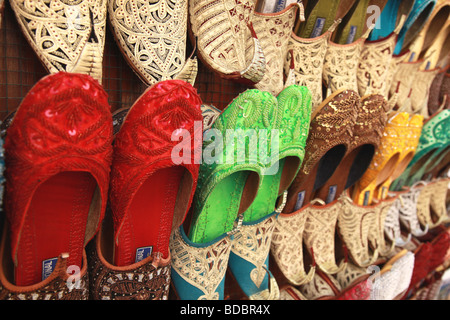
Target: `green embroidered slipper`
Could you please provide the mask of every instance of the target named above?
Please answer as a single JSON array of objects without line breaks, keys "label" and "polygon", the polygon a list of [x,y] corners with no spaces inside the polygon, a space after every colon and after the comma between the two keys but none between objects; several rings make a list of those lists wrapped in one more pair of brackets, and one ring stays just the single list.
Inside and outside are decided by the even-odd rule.
[{"label": "green embroidered slipper", "polygon": [[195,243],[206,243],[232,230],[238,217],[247,210],[255,198],[261,181],[261,177],[266,166],[272,158],[270,154],[272,148],[271,144],[259,144],[258,139],[266,142],[271,140],[271,130],[276,120],[276,99],[269,93],[254,89],[248,89],[235,98],[216,120],[210,130],[205,131],[203,146],[203,159],[200,169],[198,184],[193,205],[193,214],[188,238]]},{"label": "green embroidered slipper", "polygon": [[257,196],[249,208],[244,212],[242,226],[234,236],[229,262],[229,266],[234,278],[246,296],[252,300],[274,300],[279,298],[279,290],[275,278],[269,270],[269,254],[271,243],[272,233],[274,229],[278,213],[282,211],[282,206],[275,210],[276,202],[279,196],[283,194],[289,187],[299,170],[305,154],[305,147],[309,129],[312,99],[310,91],[305,86],[291,85],[283,90],[277,97],[278,102],[277,119],[274,127],[277,131],[279,140],[279,152],[272,152],[273,157],[263,174]]},{"label": "green embroidered slipper", "polygon": [[245,212],[243,217],[245,222],[256,221],[272,213],[275,209],[276,205],[276,201],[288,188],[297,174],[299,170],[305,154],[305,146],[308,135],[311,113],[311,94],[308,88],[304,86],[292,85],[286,88],[277,96],[278,104],[277,119],[274,128],[278,131],[279,147],[279,153],[273,152],[272,156],[274,157],[270,163],[272,167],[267,167],[262,177],[261,185],[254,201]]},{"label": "green embroidered slipper", "polygon": [[391,191],[399,191],[405,186],[411,186],[422,179],[427,170],[430,169],[433,164],[438,163],[445,155],[445,150],[450,146],[450,110],[446,109],[438,113],[426,121],[423,128],[415,154],[408,167],[399,178],[395,180],[391,187]]}]

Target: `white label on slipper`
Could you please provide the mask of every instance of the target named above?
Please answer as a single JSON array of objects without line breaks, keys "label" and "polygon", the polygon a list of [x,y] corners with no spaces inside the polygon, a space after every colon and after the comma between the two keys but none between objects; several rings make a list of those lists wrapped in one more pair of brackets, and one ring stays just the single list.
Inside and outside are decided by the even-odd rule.
[{"label": "white label on slipper", "polygon": [[305,191],[303,191],[298,193],[298,197],[294,210],[295,211],[299,210],[303,205],[305,196]]},{"label": "white label on slipper", "polygon": [[336,196],[337,185],[333,185],[329,187],[329,191],[327,196],[326,201],[327,204],[333,201],[334,201],[334,200]]},{"label": "white label on slipper", "polygon": [[143,260],[151,255],[153,247],[154,246],[150,246],[146,247],[142,247],[137,249],[136,252],[135,263],[136,263]]},{"label": "white label on slipper", "polygon": [[42,281],[49,277],[53,271],[56,265],[58,258],[56,257],[57,258],[53,258],[42,261]]},{"label": "white label on slipper", "polygon": [[310,37],[313,38],[317,37],[321,35],[325,24],[325,19],[323,18],[317,18],[317,19]]}]

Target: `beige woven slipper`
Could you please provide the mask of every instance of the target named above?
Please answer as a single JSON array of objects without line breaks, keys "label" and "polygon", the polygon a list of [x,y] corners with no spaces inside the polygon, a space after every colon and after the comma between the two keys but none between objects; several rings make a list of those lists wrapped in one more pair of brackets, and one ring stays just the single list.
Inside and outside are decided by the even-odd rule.
[{"label": "beige woven slipper", "polygon": [[304,20],[303,6],[300,2],[291,5],[282,11],[271,14],[267,14],[255,12],[253,19],[253,27],[261,45],[266,61],[266,71],[261,81],[254,86],[258,89],[270,92],[276,97],[282,91],[285,86],[284,79],[284,62],[288,53],[287,48],[289,39],[296,20],[297,14],[300,20]]},{"label": "beige woven slipper", "polygon": [[189,14],[191,26],[189,32],[198,49],[198,56],[207,67],[219,74],[222,78],[250,84],[258,83],[264,76],[266,62],[262,48],[254,30],[252,24],[256,0],[231,1],[223,0],[216,1],[212,0],[189,0]]},{"label": "beige woven slipper", "polygon": [[117,43],[124,56],[134,71],[147,85],[151,86],[157,82],[172,79],[182,79],[193,84],[197,73],[196,58],[186,59],[186,48],[188,17],[188,0],[183,0],[172,2],[164,0],[152,1],[124,0],[126,1],[108,1],[108,8],[109,20]]},{"label": "beige woven slipper", "polygon": [[387,85],[386,80],[388,80],[389,68],[394,52],[397,37],[406,20],[406,16],[403,16],[393,33],[389,36],[381,40],[375,41],[366,41],[362,50],[360,57],[358,71],[357,75],[359,92],[361,96],[368,94],[381,94],[385,95],[387,91]]},{"label": "beige woven slipper", "polygon": [[107,5],[107,0],[78,0],[75,5],[63,0],[37,1],[29,1],[11,0],[10,3],[25,37],[43,64],[51,74],[61,71],[88,74],[101,83],[102,79],[102,66],[106,27]]},{"label": "beige woven slipper", "polygon": [[328,30],[318,37],[312,38],[301,38],[293,33],[291,35],[288,45],[288,50],[293,56],[288,55],[285,60],[284,66],[286,75],[291,68],[293,58],[295,80],[296,84],[303,86],[307,86],[312,95],[312,113],[316,110],[323,101],[322,84],[322,75],[323,67],[328,46],[329,39],[341,20],[336,20]]}]

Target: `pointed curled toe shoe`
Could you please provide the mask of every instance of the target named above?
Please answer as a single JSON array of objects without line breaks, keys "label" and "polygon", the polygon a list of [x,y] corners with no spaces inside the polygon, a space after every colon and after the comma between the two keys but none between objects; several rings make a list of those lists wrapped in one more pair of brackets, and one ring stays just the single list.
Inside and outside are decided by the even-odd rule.
[{"label": "pointed curled toe shoe", "polygon": [[20,27],[25,37],[43,64],[51,74],[60,71],[88,74],[101,83],[102,79],[102,63],[106,32],[107,0],[98,1],[82,0],[74,3],[60,0],[42,1],[25,1],[15,0],[10,2]]},{"label": "pointed curled toe shoe", "polygon": [[316,199],[311,202],[309,206],[305,209],[306,219],[304,233],[304,243],[310,254],[314,257],[314,261],[322,272],[329,275],[338,273],[345,268],[346,263],[346,259],[338,255],[340,248],[336,240],[336,233],[338,220],[341,210],[341,204],[336,200],[327,205],[323,201]]},{"label": "pointed curled toe shoe", "polygon": [[[65,291],[56,285],[58,281],[62,287],[71,272],[62,270],[64,266],[86,272],[85,246],[95,235],[99,229],[106,209],[110,168],[112,156],[112,119],[106,93],[96,80],[87,75],[60,72],[41,79],[30,91],[19,106],[7,131],[5,142],[5,160],[9,169],[6,175],[5,211],[7,219],[8,235],[4,240],[9,242],[9,258],[3,257],[4,261],[12,260],[14,279],[2,277],[2,281],[13,283],[15,287],[3,283],[4,287],[16,292],[20,291],[29,298],[34,298],[33,290],[47,288],[50,296],[57,299],[69,298]],[[64,291],[59,295],[51,289]]]},{"label": "pointed curled toe shoe", "polygon": [[202,147],[197,139],[202,136],[201,100],[196,91],[189,83],[179,80],[166,80],[149,87],[133,105],[122,120],[120,111],[116,123],[122,123],[115,136],[110,186],[110,214],[101,231],[90,248],[90,260],[91,292],[94,299],[167,299],[170,280],[170,260],[169,243],[171,234],[182,224],[189,209],[197,183],[199,164],[194,158],[198,157],[195,146]]},{"label": "pointed curled toe shoe", "polygon": [[296,18],[303,19],[303,5],[300,3],[296,3],[279,12],[268,14],[260,13],[255,11],[253,18],[253,27],[260,42],[266,61],[266,71],[262,79],[254,86],[258,89],[270,92],[276,97],[284,88],[284,62],[288,53],[287,47]]},{"label": "pointed curled toe shoe", "polygon": [[405,22],[405,18],[399,21],[394,31],[384,38],[374,41],[366,41],[363,47],[359,60],[357,76],[359,93],[362,96],[369,94],[378,94],[385,95],[388,90],[386,81],[389,76],[389,68],[394,52],[396,44],[396,40],[399,33]]},{"label": "pointed curled toe shoe", "polygon": [[[114,141],[114,155],[111,176],[110,201],[112,214],[115,226],[115,263],[120,266],[127,265],[138,262],[139,248],[152,247],[152,252],[159,252],[167,259],[169,252],[168,244],[171,230],[179,227],[183,221],[192,201],[197,181],[199,165],[193,158],[199,156],[193,151],[194,138],[202,133],[201,101],[194,88],[189,84],[180,80],[165,80],[151,87],[140,97],[130,109]],[[152,208],[150,212],[144,208],[151,204]],[[193,142],[189,145],[186,141]]]},{"label": "pointed curled toe shoe", "polygon": [[379,253],[378,250],[372,250],[370,246],[369,236],[372,225],[376,226],[376,220],[377,210],[376,206],[361,206],[352,201],[348,196],[341,196],[339,200],[341,203],[341,211],[338,218],[338,232],[348,251],[349,256],[354,264],[361,267],[367,267],[375,263],[378,258]]},{"label": "pointed curled toe shoe", "polygon": [[333,32],[336,28],[340,21],[340,20],[333,23],[322,35],[312,38],[302,38],[291,32],[287,50],[292,54],[286,55],[284,65],[286,75],[291,68],[292,62],[294,65],[295,83],[301,86],[306,86],[311,91],[312,97],[312,110],[313,114],[315,111],[323,101],[322,86],[322,73],[329,40]]},{"label": "pointed curled toe shoe", "polygon": [[159,81],[163,81],[171,79],[176,79],[183,74],[184,69],[189,67],[190,60],[186,58],[186,48],[188,17],[188,0],[178,1],[174,4],[163,1],[142,2],[134,0],[126,1],[108,1],[108,15],[116,41],[124,56],[138,76],[148,85],[152,85]]},{"label": "pointed curled toe shoe", "polygon": [[305,157],[301,167],[297,175],[289,188],[287,202],[283,212],[286,213],[293,213],[309,203],[314,197],[315,192],[323,186],[332,177],[342,160],[350,146],[350,142],[353,136],[353,130],[357,117],[357,110],[359,102],[359,95],[354,91],[342,89],[334,93],[325,100],[316,110],[312,112],[309,133],[305,149]]},{"label": "pointed curled toe shoe", "polygon": [[209,1],[189,0],[190,33],[192,40],[197,46],[199,57],[204,64],[223,78],[249,84],[255,84],[261,81],[265,73],[266,63],[265,57],[259,40],[252,25],[252,21],[256,0],[249,0],[233,2],[223,0],[217,1],[207,0]]},{"label": "pointed curled toe shoe", "polygon": [[300,210],[292,214],[285,214],[281,213],[278,217],[272,237],[271,248],[271,253],[275,263],[274,269],[277,269],[276,276],[277,279],[287,279],[284,281],[294,286],[298,286],[311,281],[315,271],[315,266],[309,266],[305,260],[307,252],[304,252],[304,245],[303,236],[307,215],[307,205]]}]

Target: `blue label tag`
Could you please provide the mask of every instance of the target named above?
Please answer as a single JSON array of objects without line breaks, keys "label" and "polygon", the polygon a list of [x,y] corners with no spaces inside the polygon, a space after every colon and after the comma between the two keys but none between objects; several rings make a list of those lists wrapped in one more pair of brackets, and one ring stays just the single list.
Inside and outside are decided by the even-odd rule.
[{"label": "blue label tag", "polygon": [[312,32],[311,34],[311,38],[317,37],[321,35],[325,24],[325,19],[323,18],[317,18],[317,19]]},{"label": "blue label tag", "polygon": [[347,40],[347,44],[349,44],[353,42],[355,38],[357,30],[358,29],[357,26],[350,26],[350,30]]},{"label": "blue label tag", "polygon": [[48,259],[43,261],[42,264],[42,280],[44,280],[50,276],[54,269],[56,265],[58,258],[51,258],[53,259]]},{"label": "blue label tag", "polygon": [[336,185],[333,185],[329,187],[329,191],[327,196],[326,201],[327,204],[333,201],[334,201],[335,197],[336,197],[336,193],[337,187]]},{"label": "blue label tag", "polygon": [[364,200],[363,205],[366,206],[367,206],[369,201],[370,191],[366,191],[364,195]]},{"label": "blue label tag", "polygon": [[282,11],[285,8],[286,4],[286,0],[279,0],[276,6],[275,11],[276,12]]},{"label": "blue label tag", "polygon": [[136,263],[143,260],[151,255],[153,247],[151,246],[147,247],[142,247],[137,249],[136,252],[135,263]]},{"label": "blue label tag", "polygon": [[298,193],[298,197],[294,210],[296,211],[300,209],[303,205],[304,200],[305,196],[305,191],[303,191]]}]

